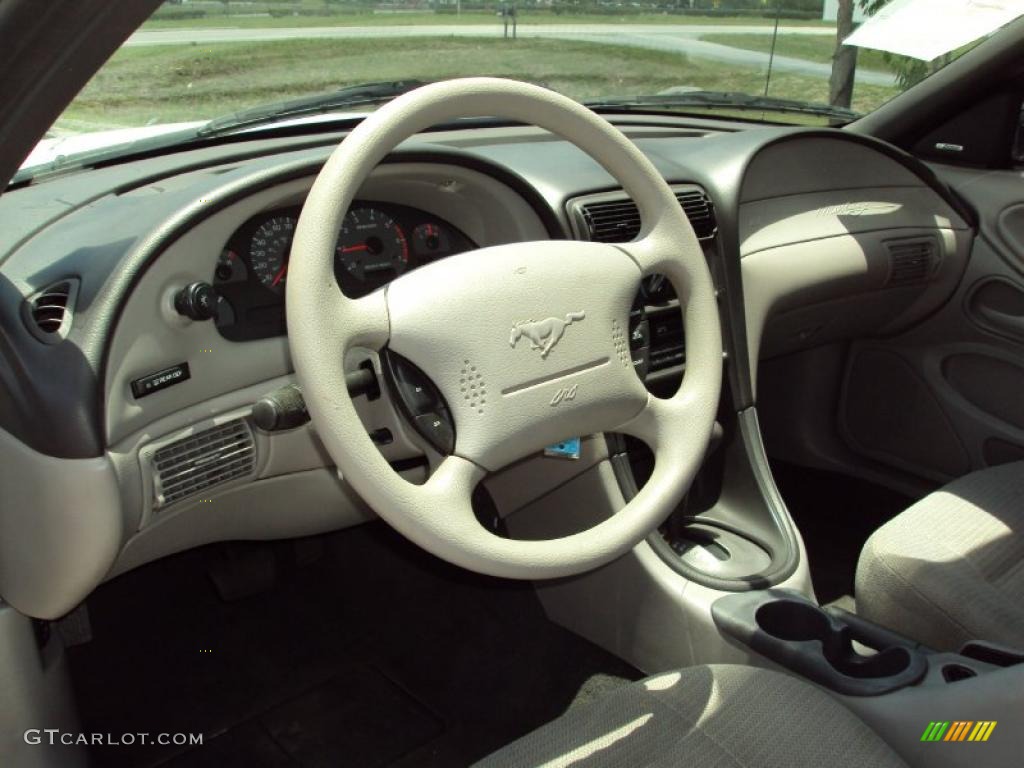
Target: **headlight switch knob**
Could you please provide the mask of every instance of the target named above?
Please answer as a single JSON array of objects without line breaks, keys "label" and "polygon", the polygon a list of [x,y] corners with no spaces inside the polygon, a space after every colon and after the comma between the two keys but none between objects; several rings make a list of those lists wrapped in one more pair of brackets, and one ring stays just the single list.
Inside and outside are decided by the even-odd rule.
[{"label": "headlight switch knob", "polygon": [[173,303],[176,311],[180,314],[194,321],[202,321],[213,319],[217,314],[218,295],[213,286],[205,282],[196,282],[183,287],[174,297]]}]

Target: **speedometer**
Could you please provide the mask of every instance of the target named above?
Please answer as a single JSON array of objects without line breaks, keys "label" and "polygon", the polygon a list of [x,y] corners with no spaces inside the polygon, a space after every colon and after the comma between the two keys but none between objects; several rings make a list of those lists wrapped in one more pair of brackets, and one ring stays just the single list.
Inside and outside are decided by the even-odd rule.
[{"label": "speedometer", "polygon": [[279,215],[265,220],[253,233],[249,253],[250,264],[260,283],[269,289],[279,292],[283,289],[287,271],[288,260],[297,219],[289,215]]},{"label": "speedometer", "polygon": [[343,221],[336,249],[336,272],[339,282],[347,294],[353,297],[364,295],[383,285],[404,272],[409,264],[409,246],[403,229],[385,211],[372,207],[363,207],[350,210]]}]

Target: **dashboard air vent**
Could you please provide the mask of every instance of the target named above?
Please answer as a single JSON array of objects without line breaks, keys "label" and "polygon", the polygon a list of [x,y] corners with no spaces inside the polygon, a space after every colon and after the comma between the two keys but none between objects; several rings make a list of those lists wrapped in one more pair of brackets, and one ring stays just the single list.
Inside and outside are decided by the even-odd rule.
[{"label": "dashboard air vent", "polygon": [[891,286],[906,286],[924,282],[931,276],[937,260],[937,251],[935,241],[930,238],[915,238],[884,243],[889,256],[890,270],[887,284]]},{"label": "dashboard air vent", "polygon": [[71,325],[73,310],[78,288],[78,280],[69,278],[53,284],[33,295],[26,301],[24,314],[26,323],[29,329],[37,339],[46,343],[57,343],[66,337]]},{"label": "dashboard air vent", "polygon": [[[640,230],[641,224],[637,206],[632,200],[618,196],[596,196],[575,205],[576,214],[582,225],[580,234],[592,241],[609,243],[630,241],[636,237]],[[699,240],[711,239],[717,230],[710,201],[703,191],[695,188],[675,189],[675,194],[695,231]]]},{"label": "dashboard air vent", "polygon": [[713,237],[716,231],[716,226],[710,201],[706,194],[699,190],[691,190],[687,191],[677,191],[675,195],[694,229],[698,239],[704,240]]},{"label": "dashboard air vent", "polygon": [[161,507],[198,494],[214,486],[251,474],[255,467],[255,447],[252,433],[245,419],[237,419],[193,434],[163,446],[154,453],[152,461],[155,473],[156,506]]}]

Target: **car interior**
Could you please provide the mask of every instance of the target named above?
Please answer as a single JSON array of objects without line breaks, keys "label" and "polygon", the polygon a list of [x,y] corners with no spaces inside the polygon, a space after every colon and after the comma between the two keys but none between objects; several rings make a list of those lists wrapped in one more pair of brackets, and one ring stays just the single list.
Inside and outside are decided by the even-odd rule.
[{"label": "car interior", "polygon": [[[0,762],[6,766],[941,766],[1019,766],[1024,758],[1024,191],[1021,173],[1024,21],[1017,19],[916,86],[842,128],[771,125],[738,118],[593,110],[539,85],[488,76],[439,81],[406,92],[359,119],[206,141],[7,186],[0,201]],[[76,92],[158,3],[83,2],[58,24],[23,0],[0,7],[0,39],[20,40],[1,54],[0,167],[5,181]],[[32,728],[91,734],[202,733],[202,743],[31,743]],[[926,732],[941,721],[992,730],[984,744],[933,744]]]}]

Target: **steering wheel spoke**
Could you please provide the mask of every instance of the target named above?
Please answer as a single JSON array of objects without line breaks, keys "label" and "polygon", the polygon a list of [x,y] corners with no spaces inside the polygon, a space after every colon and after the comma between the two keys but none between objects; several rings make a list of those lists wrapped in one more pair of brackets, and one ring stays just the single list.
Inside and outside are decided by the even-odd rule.
[{"label": "steering wheel spoke", "polygon": [[636,264],[644,276],[658,272],[668,256],[667,250],[661,237],[655,232],[651,232],[636,240],[615,246],[628,255]]},{"label": "steering wheel spoke", "polygon": [[659,443],[661,418],[666,410],[666,401],[649,396],[648,401],[640,412],[625,422],[613,426],[609,425],[606,431],[623,433],[638,439],[654,450]]},{"label": "steering wheel spoke", "polygon": [[629,420],[609,429],[608,431],[619,432],[632,436],[645,443],[655,454],[665,446],[677,443],[679,434],[692,434],[696,425],[702,423],[703,414],[692,412],[702,406],[701,401],[674,398],[663,399],[650,396],[647,403],[641,411]]},{"label": "steering wheel spoke", "polygon": [[444,458],[431,475],[427,483],[423,486],[424,490],[435,503],[442,505],[438,510],[448,517],[457,516],[475,521],[471,501],[474,489],[487,475],[486,470],[471,461],[458,456],[449,456]]},{"label": "steering wheel spoke", "polygon": [[357,346],[371,349],[376,351],[382,349],[390,340],[390,317],[385,290],[379,290],[358,299],[344,301],[338,313],[338,320],[343,326],[344,336],[349,347]]}]

